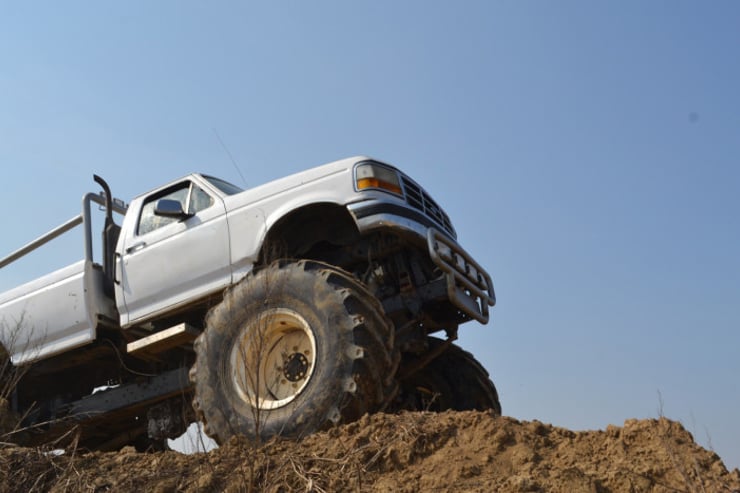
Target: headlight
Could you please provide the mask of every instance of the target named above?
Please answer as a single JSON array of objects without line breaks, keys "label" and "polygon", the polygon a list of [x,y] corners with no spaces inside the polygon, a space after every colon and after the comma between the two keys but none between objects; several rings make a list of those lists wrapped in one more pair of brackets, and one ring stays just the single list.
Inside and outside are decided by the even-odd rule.
[{"label": "headlight", "polygon": [[373,163],[362,163],[355,168],[355,181],[357,190],[372,189],[379,189],[397,194],[402,195],[402,190],[398,173],[393,169]]}]

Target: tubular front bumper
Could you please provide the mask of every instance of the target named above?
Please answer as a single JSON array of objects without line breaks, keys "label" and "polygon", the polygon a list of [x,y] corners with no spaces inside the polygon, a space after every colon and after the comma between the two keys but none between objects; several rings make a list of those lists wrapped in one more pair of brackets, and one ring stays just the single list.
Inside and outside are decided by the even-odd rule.
[{"label": "tubular front bumper", "polygon": [[446,274],[448,298],[465,314],[483,324],[487,323],[489,319],[489,306],[495,306],[495,293],[490,275],[458,244],[434,228],[429,228],[427,232],[427,240],[430,257],[439,268]]}]

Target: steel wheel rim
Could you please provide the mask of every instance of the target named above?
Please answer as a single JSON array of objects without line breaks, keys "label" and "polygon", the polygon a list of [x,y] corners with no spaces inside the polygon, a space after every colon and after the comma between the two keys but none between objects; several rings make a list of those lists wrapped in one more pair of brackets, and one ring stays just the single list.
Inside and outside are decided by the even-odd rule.
[{"label": "steel wheel rim", "polygon": [[253,407],[262,410],[276,409],[288,405],[302,392],[310,380],[314,370],[316,361],[316,344],[313,332],[304,317],[292,310],[282,308],[263,311],[256,320],[243,328],[229,356],[229,370],[232,381],[239,397]]}]

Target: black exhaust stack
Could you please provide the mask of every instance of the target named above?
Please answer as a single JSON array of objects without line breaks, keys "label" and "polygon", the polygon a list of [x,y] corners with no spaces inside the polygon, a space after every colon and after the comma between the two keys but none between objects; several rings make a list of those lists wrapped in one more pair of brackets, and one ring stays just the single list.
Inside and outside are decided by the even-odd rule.
[{"label": "black exhaust stack", "polygon": [[103,254],[104,291],[107,296],[114,297],[114,293],[115,271],[116,267],[115,258],[115,250],[121,229],[113,220],[113,213],[112,204],[113,200],[110,188],[105,180],[98,175],[94,175],[94,181],[102,187],[105,195],[105,206],[106,212],[105,223],[102,236]]}]

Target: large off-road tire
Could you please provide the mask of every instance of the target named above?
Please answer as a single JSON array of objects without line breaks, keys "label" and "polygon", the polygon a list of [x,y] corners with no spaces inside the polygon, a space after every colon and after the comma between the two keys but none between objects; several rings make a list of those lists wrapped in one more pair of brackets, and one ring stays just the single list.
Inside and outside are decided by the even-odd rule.
[{"label": "large off-road tire", "polygon": [[273,436],[300,437],[336,423],[356,420],[365,413],[383,409],[394,395],[397,387],[395,376],[400,358],[394,343],[393,327],[378,301],[360,282],[338,268],[312,261],[281,261],[252,273],[225,294],[224,300],[210,311],[206,319],[206,329],[195,342],[196,362],[190,373],[195,393],[193,405],[206,433],[221,444],[235,434],[263,440]]},{"label": "large off-road tire", "polygon": [[[395,404],[396,409],[420,411],[427,410],[433,411],[456,410],[490,410],[499,416],[502,412],[497,391],[486,370],[471,354],[453,343],[446,350],[427,365],[400,381],[401,389]],[[428,340],[429,349],[434,350],[446,342],[430,336]],[[405,357],[404,365],[413,365],[414,357]]]}]

